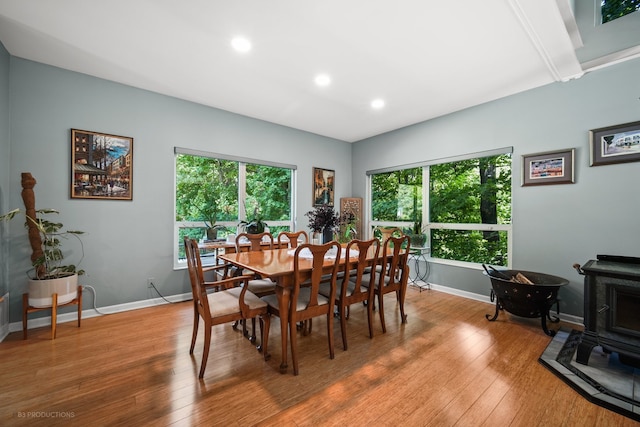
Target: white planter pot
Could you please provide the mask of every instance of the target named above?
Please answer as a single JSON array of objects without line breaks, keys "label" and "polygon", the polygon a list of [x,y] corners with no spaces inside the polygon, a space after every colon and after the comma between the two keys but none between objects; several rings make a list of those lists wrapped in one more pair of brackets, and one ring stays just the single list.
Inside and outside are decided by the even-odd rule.
[{"label": "white planter pot", "polygon": [[78,275],[75,274],[70,276],[55,279],[35,280],[30,279],[28,284],[29,302],[30,306],[38,308],[51,307],[53,304],[52,295],[57,292],[57,304],[60,305],[68,303],[77,297]]}]

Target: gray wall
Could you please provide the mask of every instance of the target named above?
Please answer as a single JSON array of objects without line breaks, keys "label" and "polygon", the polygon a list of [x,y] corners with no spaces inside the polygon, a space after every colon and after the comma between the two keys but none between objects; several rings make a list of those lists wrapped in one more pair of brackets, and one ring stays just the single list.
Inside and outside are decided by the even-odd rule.
[{"label": "gray wall", "polygon": [[[9,84],[9,72],[10,56],[2,44],[0,42],[0,213],[3,213],[6,209],[8,198],[9,179],[10,129]],[[0,296],[4,296],[8,289],[8,257],[7,228],[6,224],[0,223]]]},{"label": "gray wall", "polygon": [[[577,80],[553,84],[355,143],[353,147],[353,196],[365,197],[366,187],[365,171],[426,160],[430,160],[513,145],[513,229],[514,237],[513,268],[549,273],[571,280],[570,285],[562,289],[562,312],[582,316],[582,278],[571,267],[574,262],[583,263],[599,254],[614,254],[640,256],[640,198],[634,185],[640,177],[640,163],[632,163],[589,167],[588,130],[640,120],[640,60],[636,59],[588,74]],[[528,187],[521,187],[521,155],[566,148],[576,148],[575,184]],[[448,266],[435,263],[429,280],[433,283],[487,296],[490,285],[480,270]]]},{"label": "gray wall", "polygon": [[[8,195],[9,207],[22,207],[20,172],[31,172],[36,179],[36,208],[55,208],[61,212],[60,220],[66,227],[85,231],[84,241],[85,257],[82,266],[88,273],[81,283],[93,286],[97,291],[98,306],[107,306],[144,300],[158,296],[147,289],[146,277],[154,277],[158,288],[164,296],[190,292],[186,271],[173,271],[172,255],[174,207],[174,146],[178,146],[298,165],[298,228],[307,229],[304,213],[311,209],[312,166],[334,169],[336,173],[336,198],[351,196],[351,146],[347,143],[214,109],[76,73],[12,57],[10,72],[12,127]],[[69,198],[70,172],[70,128],[134,137],[133,201],[78,200]],[[10,225],[9,275],[11,292],[11,322],[20,320],[20,296],[26,288],[25,272],[29,268],[27,239],[21,221],[12,221]],[[91,295],[87,292],[84,303],[85,309],[92,307]],[[7,143],[2,143],[2,150],[7,151]]]}]

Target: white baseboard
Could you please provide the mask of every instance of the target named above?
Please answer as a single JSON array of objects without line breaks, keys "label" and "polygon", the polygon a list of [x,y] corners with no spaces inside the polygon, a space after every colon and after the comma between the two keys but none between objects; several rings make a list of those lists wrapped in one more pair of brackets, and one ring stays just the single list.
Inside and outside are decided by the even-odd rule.
[{"label": "white baseboard", "polygon": [[[82,311],[82,318],[89,318],[121,312],[167,304],[175,302],[180,302],[193,299],[191,293],[182,294],[166,297],[167,302],[162,298],[156,298],[117,305],[90,309],[86,309]],[[51,316],[47,316],[28,320],[28,329],[31,329],[51,325]],[[58,324],[68,322],[72,322],[77,321],[77,311],[70,312],[58,315]],[[9,325],[9,332],[16,332],[22,330],[22,322],[14,322]]]},{"label": "white baseboard", "polygon": [[[127,303],[95,309],[87,309],[82,311],[82,318],[88,318],[138,309],[167,304],[169,303],[162,298],[154,298],[145,300]],[[490,297],[432,283],[420,282],[419,280],[416,285],[421,285],[422,289],[428,288],[442,292],[490,304],[495,304],[490,301]],[[51,325],[51,316],[33,319],[28,321],[28,329],[36,328]],[[576,316],[560,313],[561,320],[581,326],[583,325],[583,318]],[[71,312],[58,315],[58,323],[72,322],[77,320],[77,312]],[[172,302],[180,302],[193,299],[191,293],[187,293],[166,297],[166,300]],[[9,333],[23,330],[21,321],[9,324],[8,330],[4,336],[0,336],[0,343]],[[8,303],[8,294],[6,300]]]},{"label": "white baseboard", "polygon": [[[492,305],[496,303],[490,301],[490,296],[477,294],[445,286],[435,284],[430,282],[428,283],[418,281],[418,285],[422,285],[421,288],[431,288],[431,289],[465,298],[487,303]],[[582,327],[584,325],[582,317],[560,313],[560,319],[565,322],[575,324]]]}]

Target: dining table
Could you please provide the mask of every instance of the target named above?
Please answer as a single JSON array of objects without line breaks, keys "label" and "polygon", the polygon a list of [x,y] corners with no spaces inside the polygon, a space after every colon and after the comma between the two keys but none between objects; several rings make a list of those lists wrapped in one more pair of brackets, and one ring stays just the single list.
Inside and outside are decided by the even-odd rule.
[{"label": "dining table", "polygon": [[[280,373],[286,373],[288,365],[288,330],[296,326],[290,324],[291,291],[294,285],[294,254],[296,249],[287,248],[269,250],[228,253],[220,255],[221,259],[237,267],[251,271],[259,275],[263,278],[271,278],[277,284],[275,289],[280,315],[282,350],[282,360],[280,366]],[[299,273],[311,275],[313,259],[299,257]],[[323,270],[330,271],[336,261],[336,256],[327,255],[323,265]],[[341,265],[340,269],[344,270],[346,252],[343,248],[341,257],[337,260]],[[375,250],[371,247],[366,261],[373,263]],[[382,249],[379,256],[382,257]]]}]

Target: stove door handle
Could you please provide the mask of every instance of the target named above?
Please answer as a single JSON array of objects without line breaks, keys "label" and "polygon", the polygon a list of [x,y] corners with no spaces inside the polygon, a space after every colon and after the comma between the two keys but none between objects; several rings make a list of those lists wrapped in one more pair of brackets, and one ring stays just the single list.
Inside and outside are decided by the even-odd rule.
[{"label": "stove door handle", "polygon": [[598,311],[599,314],[604,313],[604,312],[609,310],[611,308],[606,304],[602,306]]}]

